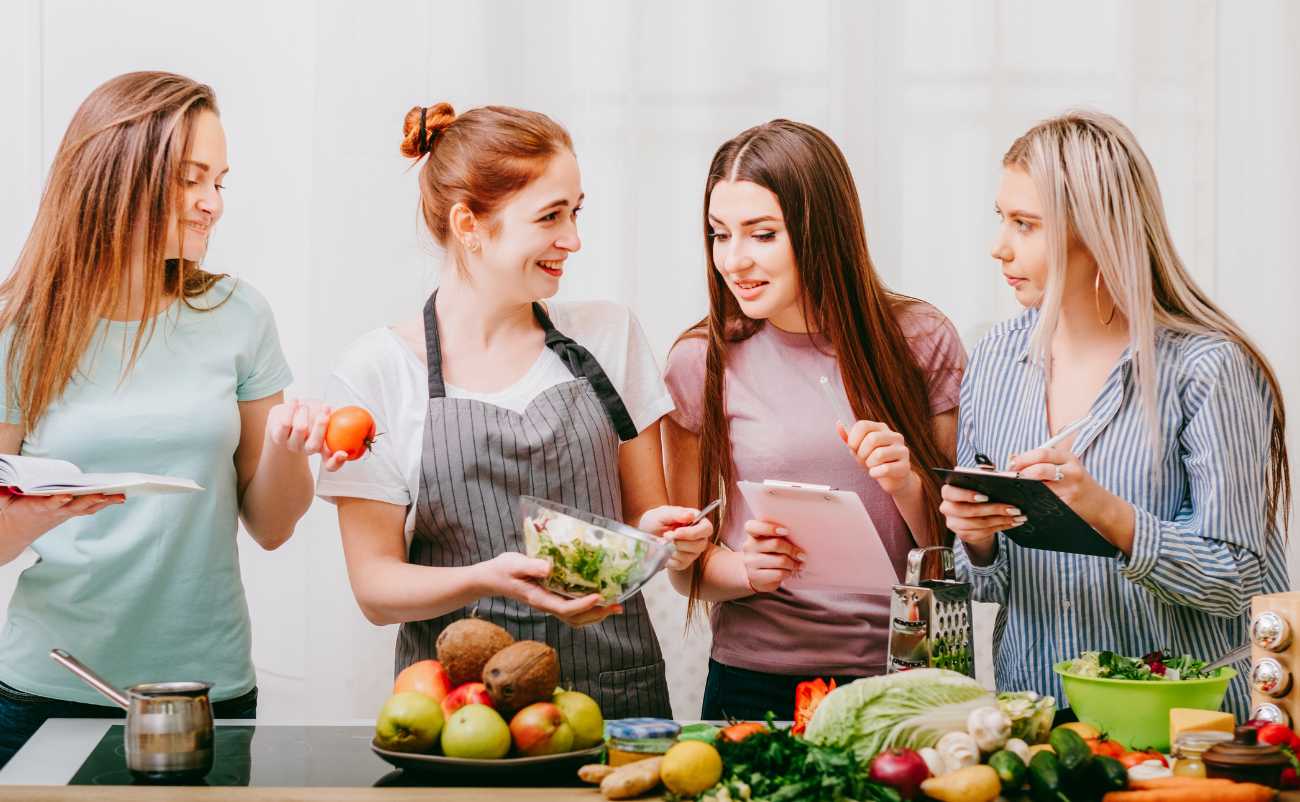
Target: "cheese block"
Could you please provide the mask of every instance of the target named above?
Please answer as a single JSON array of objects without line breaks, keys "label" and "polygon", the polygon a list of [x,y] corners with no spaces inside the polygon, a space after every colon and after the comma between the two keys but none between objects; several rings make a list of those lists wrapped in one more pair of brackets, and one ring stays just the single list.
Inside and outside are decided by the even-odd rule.
[{"label": "cheese block", "polygon": [[1231,713],[1198,709],[1172,708],[1170,712],[1170,743],[1172,747],[1180,733],[1188,731],[1222,731],[1230,734],[1234,732],[1235,724],[1235,718]]}]

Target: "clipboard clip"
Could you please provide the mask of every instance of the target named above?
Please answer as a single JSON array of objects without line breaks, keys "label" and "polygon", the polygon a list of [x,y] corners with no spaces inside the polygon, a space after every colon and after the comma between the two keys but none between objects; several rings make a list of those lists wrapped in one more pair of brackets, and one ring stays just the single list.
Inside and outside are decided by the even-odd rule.
[{"label": "clipboard clip", "polygon": [[982,453],[977,452],[974,457],[976,465],[974,466],[979,469],[989,471],[995,471],[997,470],[996,466],[989,457]]}]

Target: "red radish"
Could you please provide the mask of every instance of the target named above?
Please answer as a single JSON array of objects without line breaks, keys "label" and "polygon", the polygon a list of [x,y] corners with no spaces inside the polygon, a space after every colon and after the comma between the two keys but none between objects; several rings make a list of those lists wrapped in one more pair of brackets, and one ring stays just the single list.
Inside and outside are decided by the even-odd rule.
[{"label": "red radish", "polygon": [[1264,745],[1289,745],[1295,735],[1288,727],[1279,723],[1270,723],[1261,727],[1257,731],[1257,743]]},{"label": "red radish", "polygon": [[903,799],[911,800],[916,794],[922,782],[930,777],[930,772],[926,763],[919,753],[910,749],[895,748],[878,754],[871,762],[869,774],[870,780],[896,788]]},{"label": "red radish", "polygon": [[1295,769],[1291,767],[1286,767],[1281,774],[1280,788],[1285,789],[1295,789],[1300,787],[1300,778],[1297,777],[1297,773]]}]

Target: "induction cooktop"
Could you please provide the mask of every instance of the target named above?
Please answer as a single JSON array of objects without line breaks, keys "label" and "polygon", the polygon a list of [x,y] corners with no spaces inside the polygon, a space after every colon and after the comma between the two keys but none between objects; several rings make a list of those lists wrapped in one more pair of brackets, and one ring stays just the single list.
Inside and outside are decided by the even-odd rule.
[{"label": "induction cooktop", "polygon": [[[290,787],[449,786],[576,785],[576,776],[552,777],[548,783],[532,773],[498,772],[489,780],[398,770],[371,752],[372,727],[357,726],[219,725],[214,730],[214,768],[204,780],[187,785]],[[125,760],[124,726],[111,726],[71,779],[69,785],[124,785],[143,784],[128,771]]]}]

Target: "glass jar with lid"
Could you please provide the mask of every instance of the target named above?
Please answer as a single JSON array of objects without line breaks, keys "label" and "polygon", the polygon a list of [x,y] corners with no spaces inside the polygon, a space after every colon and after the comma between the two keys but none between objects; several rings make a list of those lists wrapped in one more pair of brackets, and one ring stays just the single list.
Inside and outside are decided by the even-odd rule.
[{"label": "glass jar with lid", "polygon": [[1219,731],[1188,731],[1178,735],[1173,747],[1174,762],[1172,772],[1174,776],[1204,778],[1208,775],[1202,757],[1205,751],[1218,744],[1232,741],[1233,734]]}]

